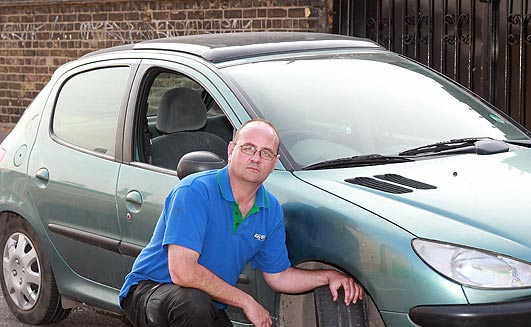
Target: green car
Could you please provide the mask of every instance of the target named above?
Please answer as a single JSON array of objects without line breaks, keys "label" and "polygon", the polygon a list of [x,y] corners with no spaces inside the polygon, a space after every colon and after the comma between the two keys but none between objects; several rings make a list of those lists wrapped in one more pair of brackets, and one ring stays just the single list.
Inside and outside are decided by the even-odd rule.
[{"label": "green car", "polygon": [[[353,276],[364,287],[364,300],[356,312],[329,302],[319,291],[299,295],[277,294],[268,288],[260,272],[248,268],[241,274],[238,286],[255,297],[271,314],[277,326],[323,326],[320,321],[336,326],[359,322],[372,326],[530,326],[531,318],[531,134],[501,112],[438,73],[367,40],[329,34],[273,32],[189,36],[148,41],[97,51],[59,68],[0,147],[0,246],[3,256],[0,280],[5,300],[16,318],[30,325],[62,321],[78,301],[120,314],[118,292],[137,254],[149,240],[167,194],[186,174],[224,166],[233,132],[245,121],[258,116],[270,120],[278,129],[281,137],[280,160],[265,185],[283,204],[289,254],[293,265],[308,267],[333,267]],[[249,325],[244,313],[231,307],[228,313],[235,326]]]}]

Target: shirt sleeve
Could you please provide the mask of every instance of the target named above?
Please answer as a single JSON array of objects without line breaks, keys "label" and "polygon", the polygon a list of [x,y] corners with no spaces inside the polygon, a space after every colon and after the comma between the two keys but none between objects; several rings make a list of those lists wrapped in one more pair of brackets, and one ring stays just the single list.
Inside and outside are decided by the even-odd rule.
[{"label": "shirt sleeve", "polygon": [[258,253],[251,261],[251,267],[254,269],[259,269],[264,272],[269,273],[277,273],[285,270],[292,265],[291,264],[288,255],[286,244],[286,235],[283,220],[283,214],[282,209],[278,203],[276,207],[273,211],[274,222],[271,229],[268,233],[266,240]]},{"label": "shirt sleeve", "polygon": [[166,227],[162,243],[165,248],[170,244],[174,244],[182,246],[201,253],[204,238],[208,221],[208,216],[204,203],[208,203],[201,191],[188,185],[178,188],[167,197],[164,210],[165,213]]}]

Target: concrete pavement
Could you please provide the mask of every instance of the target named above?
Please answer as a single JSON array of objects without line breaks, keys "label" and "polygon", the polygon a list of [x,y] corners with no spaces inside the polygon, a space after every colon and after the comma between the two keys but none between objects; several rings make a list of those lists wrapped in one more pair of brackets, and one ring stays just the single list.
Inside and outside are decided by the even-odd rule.
[{"label": "concrete pavement", "polygon": [[[74,308],[68,317],[61,322],[54,324],[47,325],[45,326],[64,327],[90,327],[94,326],[125,327],[131,327],[131,325],[121,316],[99,310],[86,305],[79,305],[78,307]],[[4,298],[0,291],[0,327],[27,327],[33,326],[19,322],[10,311]]]}]

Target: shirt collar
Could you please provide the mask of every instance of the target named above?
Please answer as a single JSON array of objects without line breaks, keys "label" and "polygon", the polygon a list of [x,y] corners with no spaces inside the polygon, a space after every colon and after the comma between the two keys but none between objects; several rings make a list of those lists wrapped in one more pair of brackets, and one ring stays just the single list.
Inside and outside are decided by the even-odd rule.
[{"label": "shirt collar", "polygon": [[[230,183],[228,171],[228,165],[218,171],[216,175],[217,175],[218,183],[220,190],[224,199],[231,202],[235,202],[235,200]],[[261,184],[256,193],[255,200],[256,203],[259,208],[269,208],[269,201],[267,197],[267,193],[265,187]]]}]

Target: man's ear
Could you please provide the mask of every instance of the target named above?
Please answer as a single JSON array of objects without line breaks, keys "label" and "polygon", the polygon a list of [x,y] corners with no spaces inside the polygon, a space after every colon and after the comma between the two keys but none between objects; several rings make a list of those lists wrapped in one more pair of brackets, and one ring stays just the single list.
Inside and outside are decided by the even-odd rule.
[{"label": "man's ear", "polygon": [[272,168],[271,172],[273,172],[279,160],[280,156],[280,155],[277,154],[275,157],[274,162],[274,164]]},{"label": "man's ear", "polygon": [[228,157],[229,162],[232,154],[232,151],[233,153],[235,147],[235,143],[232,141],[230,141],[228,145],[227,151]]}]

